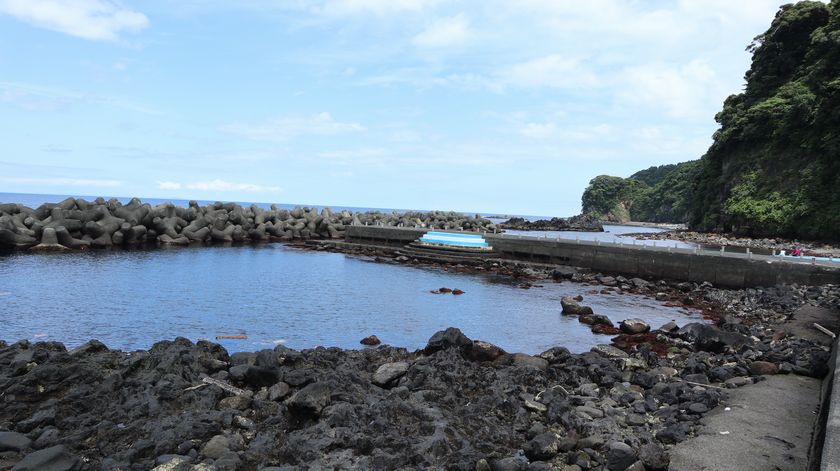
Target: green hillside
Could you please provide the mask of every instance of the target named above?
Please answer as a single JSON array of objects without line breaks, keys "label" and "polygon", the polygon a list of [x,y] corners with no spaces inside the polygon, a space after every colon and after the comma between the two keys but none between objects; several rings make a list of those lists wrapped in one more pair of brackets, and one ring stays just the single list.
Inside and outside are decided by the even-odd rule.
[{"label": "green hillside", "polygon": [[715,119],[720,125],[706,154],[699,160],[644,170],[626,179],[602,176],[593,179],[582,198],[584,211],[615,218],[657,222],[685,222],[695,229],[709,231],[729,231],[758,236],[783,236],[813,239],[840,240],[840,0],[834,0],[829,4],[807,1],[782,6],[767,32],[757,37],[748,49],[753,53],[752,64],[745,76],[746,84],[744,93],[728,97]]},{"label": "green hillside", "polygon": [[699,160],[681,163],[647,168],[625,179],[618,177],[604,175],[596,177],[591,181],[582,198],[583,213],[595,215],[605,221],[616,222],[639,221],[654,222],[687,222],[689,215],[690,197],[699,167]]}]

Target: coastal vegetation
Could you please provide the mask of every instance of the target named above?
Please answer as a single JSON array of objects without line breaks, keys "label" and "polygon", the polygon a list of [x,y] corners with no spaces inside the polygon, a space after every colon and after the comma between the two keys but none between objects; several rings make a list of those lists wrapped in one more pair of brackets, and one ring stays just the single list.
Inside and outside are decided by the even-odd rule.
[{"label": "coastal vegetation", "polygon": [[663,223],[688,221],[693,184],[700,167],[700,161],[691,161],[682,163],[649,168],[638,172],[626,178],[602,175],[592,179],[582,198],[583,214],[591,214],[605,221],[621,223],[632,221],[641,221]]},{"label": "coastal vegetation", "polygon": [[746,86],[742,93],[728,97],[715,118],[720,125],[707,152],[699,160],[647,169],[626,178],[600,176],[593,179],[582,197],[583,211],[611,221],[623,222],[631,219],[641,221],[685,223],[699,231],[729,231],[752,236],[779,236],[840,241],[840,1],[834,0],[829,4],[807,1],[782,6],[768,30],[754,39],[748,50],[753,54],[751,67],[745,74]]}]

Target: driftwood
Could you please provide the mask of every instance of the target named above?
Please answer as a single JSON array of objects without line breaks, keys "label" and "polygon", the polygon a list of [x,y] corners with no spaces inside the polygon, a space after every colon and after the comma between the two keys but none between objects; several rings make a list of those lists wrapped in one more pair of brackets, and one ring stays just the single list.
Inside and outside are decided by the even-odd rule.
[{"label": "driftwood", "polygon": [[235,387],[226,382],[222,381],[209,377],[205,377],[201,379],[205,383],[209,384],[214,385],[224,390],[232,393],[236,395],[247,395],[248,391]]},{"label": "driftwood", "polygon": [[833,339],[836,338],[836,335],[828,329],[824,327],[817,323],[813,323],[813,327],[825,334],[829,336]]},{"label": "driftwood", "polygon": [[550,387],[545,390],[540,391],[539,393],[535,395],[535,400],[538,400],[541,396],[544,393],[548,390],[558,389],[562,390],[565,395],[568,396],[571,394],[561,385],[555,385]]},{"label": "driftwood", "polygon": [[709,384],[706,384],[689,381],[685,380],[681,378],[675,378],[678,379],[678,380],[691,385],[705,387],[717,389],[725,390],[726,388]]}]

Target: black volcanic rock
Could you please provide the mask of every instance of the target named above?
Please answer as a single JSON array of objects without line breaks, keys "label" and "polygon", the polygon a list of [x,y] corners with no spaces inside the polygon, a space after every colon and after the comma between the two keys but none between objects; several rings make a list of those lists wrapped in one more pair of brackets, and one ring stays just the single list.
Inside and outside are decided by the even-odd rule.
[{"label": "black volcanic rock", "polygon": [[501,228],[505,229],[535,231],[574,231],[597,232],[604,232],[603,226],[598,219],[590,215],[579,215],[568,218],[559,218],[555,217],[548,220],[544,220],[528,221],[523,218],[515,217],[508,220],[500,224]]}]

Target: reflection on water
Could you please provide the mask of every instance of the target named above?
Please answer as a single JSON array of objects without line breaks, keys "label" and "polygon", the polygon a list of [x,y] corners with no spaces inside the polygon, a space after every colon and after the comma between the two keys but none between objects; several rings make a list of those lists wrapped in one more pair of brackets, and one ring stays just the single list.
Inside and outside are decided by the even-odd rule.
[{"label": "reflection on water", "polygon": [[[280,342],[297,349],[320,345],[359,349],[359,339],[374,333],[386,344],[420,349],[434,332],[451,325],[461,328],[469,337],[493,342],[510,351],[537,353],[559,344],[575,351],[587,351],[593,344],[607,342],[609,337],[594,335],[574,318],[560,316],[560,296],[584,294],[586,303],[616,322],[629,317],[641,317],[656,327],[672,319],[685,324],[687,315],[698,318],[698,313],[664,306],[654,300],[630,295],[588,295],[589,286],[548,282],[541,288],[522,290],[506,277],[457,274],[436,269],[396,266],[329,253],[304,252],[281,244],[234,247],[201,247],[165,250],[96,252],[61,254],[17,254],[0,256],[0,315],[2,340],[57,340],[74,347],[94,337],[117,349],[148,348],[154,341],[182,336],[195,339],[238,334],[248,335],[248,340],[220,340],[231,351],[270,347]],[[444,286],[465,290],[462,296],[429,294],[430,290]]]}]

